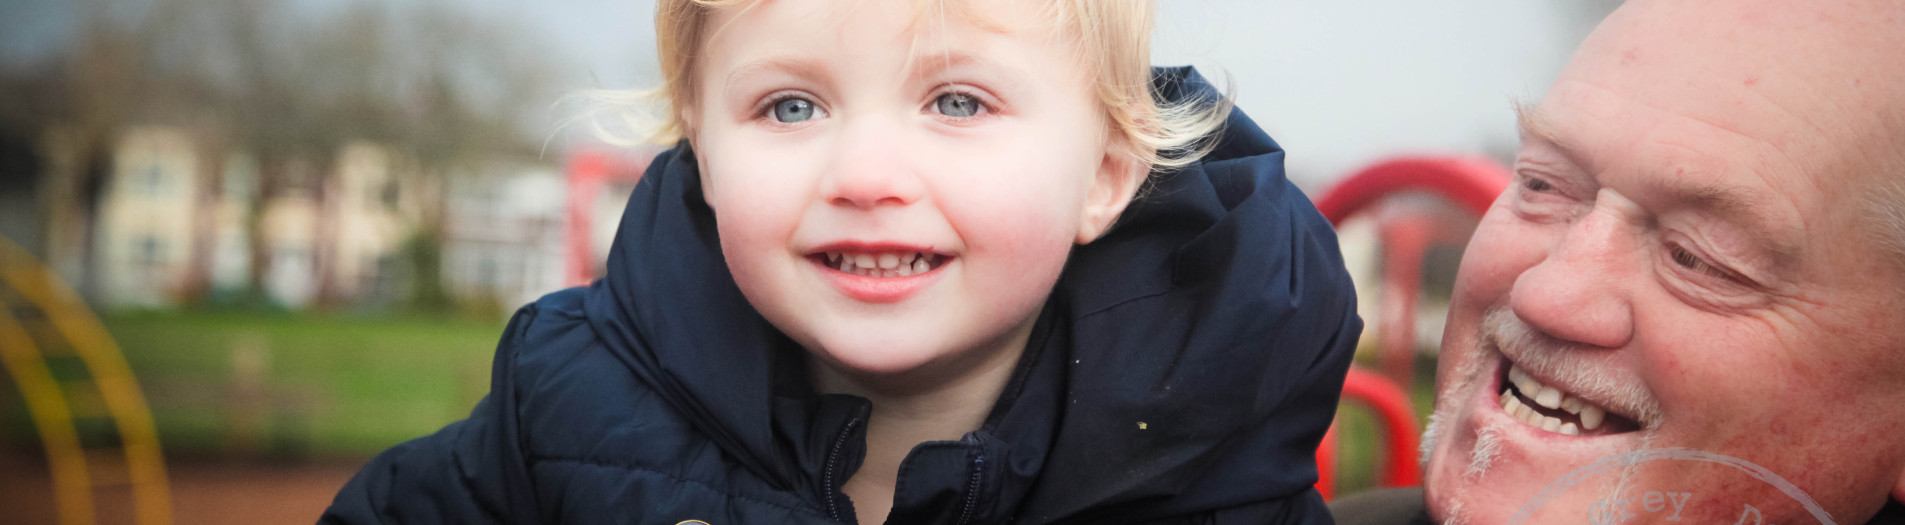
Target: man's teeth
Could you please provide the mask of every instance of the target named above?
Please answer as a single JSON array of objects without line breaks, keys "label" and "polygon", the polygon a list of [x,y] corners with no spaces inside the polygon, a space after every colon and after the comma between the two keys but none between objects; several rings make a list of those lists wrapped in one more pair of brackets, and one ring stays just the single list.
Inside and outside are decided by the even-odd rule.
[{"label": "man's teeth", "polygon": [[903,277],[930,271],[938,260],[936,255],[920,252],[847,253],[835,251],[830,251],[825,254],[829,266],[837,269],[841,272],[870,277]]},{"label": "man's teeth", "polygon": [[1512,417],[1529,425],[1549,431],[1569,435],[1578,435],[1584,430],[1596,430],[1606,418],[1606,410],[1550,386],[1544,385],[1527,374],[1517,365],[1512,365],[1507,378],[1521,394],[1533,400],[1535,404],[1550,409],[1558,409],[1577,416],[1581,422],[1579,426],[1552,416],[1545,416],[1535,409],[1524,404],[1519,396],[1512,391],[1504,389],[1500,397],[1503,410]]}]

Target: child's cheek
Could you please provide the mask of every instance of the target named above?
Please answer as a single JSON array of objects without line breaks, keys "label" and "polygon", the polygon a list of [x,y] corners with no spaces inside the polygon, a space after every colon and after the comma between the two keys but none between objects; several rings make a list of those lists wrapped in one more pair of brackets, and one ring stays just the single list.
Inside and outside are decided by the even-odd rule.
[{"label": "child's cheek", "polygon": [[970,263],[989,276],[987,282],[977,283],[988,288],[1049,287],[1058,269],[1062,267],[1077,228],[1076,201],[1052,172],[1034,168],[1023,171],[993,172],[987,183],[968,186],[973,192],[961,198],[949,199],[944,207],[966,243]]},{"label": "child's cheek", "polygon": [[704,167],[710,185],[709,202],[717,209],[717,218],[723,222],[742,219],[752,221],[758,221],[797,214],[811,196],[812,180],[806,173],[810,170],[800,162],[798,157],[758,152],[709,156],[709,165]]}]

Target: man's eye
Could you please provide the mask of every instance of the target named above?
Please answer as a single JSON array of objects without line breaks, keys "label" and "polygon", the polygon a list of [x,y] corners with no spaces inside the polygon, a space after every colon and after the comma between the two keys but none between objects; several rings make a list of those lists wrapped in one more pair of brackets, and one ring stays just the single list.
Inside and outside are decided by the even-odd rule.
[{"label": "man's eye", "polygon": [[1543,193],[1553,190],[1553,185],[1547,181],[1536,177],[1524,177],[1522,184],[1523,189],[1534,192]]},{"label": "man's eye", "polygon": [[1734,278],[1730,273],[1712,265],[1678,244],[1669,243],[1668,247],[1670,256],[1675,264],[1689,270],[1716,277],[1730,280]]},{"label": "man's eye", "polygon": [[973,96],[960,93],[945,93],[937,97],[934,102],[934,108],[938,113],[955,118],[967,118],[976,116],[984,111],[983,104]]},{"label": "man's eye", "polygon": [[797,123],[824,116],[824,112],[820,111],[810,100],[794,97],[789,97],[773,103],[771,110],[771,116],[779,123]]}]

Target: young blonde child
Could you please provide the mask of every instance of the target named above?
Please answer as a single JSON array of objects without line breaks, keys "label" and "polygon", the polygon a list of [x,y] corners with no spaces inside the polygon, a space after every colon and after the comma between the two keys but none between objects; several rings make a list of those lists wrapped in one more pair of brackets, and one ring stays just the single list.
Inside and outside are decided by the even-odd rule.
[{"label": "young blonde child", "polygon": [[656,159],[628,204],[604,278],[588,288],[555,292],[518,312],[495,359],[492,391],[468,419],[379,455],[338,496],[325,522],[690,523],[1328,523],[1315,483],[1314,448],[1329,424],[1360,323],[1330,227],[1282,175],[1282,150],[1192,71],[1149,67],[1150,2],[1138,0],[662,1],[656,15],[668,121],[662,136],[679,144]]}]

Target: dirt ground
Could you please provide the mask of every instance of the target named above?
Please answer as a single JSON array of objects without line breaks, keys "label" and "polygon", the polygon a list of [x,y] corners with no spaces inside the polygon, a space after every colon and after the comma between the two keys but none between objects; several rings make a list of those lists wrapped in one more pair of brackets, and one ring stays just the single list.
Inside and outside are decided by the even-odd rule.
[{"label": "dirt ground", "polygon": [[[358,463],[336,460],[323,464],[282,465],[228,461],[171,461],[167,462],[175,525],[313,524],[341,486],[357,471]],[[0,510],[0,524],[57,524],[52,491],[43,459],[0,454]],[[95,506],[99,524],[136,524],[130,513],[129,489],[105,488],[95,491]]]}]

